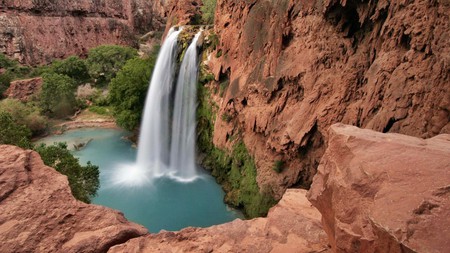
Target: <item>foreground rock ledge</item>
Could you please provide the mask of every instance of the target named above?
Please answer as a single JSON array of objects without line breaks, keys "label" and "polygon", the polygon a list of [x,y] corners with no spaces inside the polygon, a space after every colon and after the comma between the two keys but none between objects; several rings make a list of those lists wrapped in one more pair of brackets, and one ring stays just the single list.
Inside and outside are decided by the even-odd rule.
[{"label": "foreground rock ledge", "polygon": [[202,253],[206,252],[225,253],[245,252],[272,253],[278,252],[282,253],[291,252],[301,253],[314,252],[331,252],[326,241],[326,235],[321,226],[319,213],[306,198],[306,191],[298,189],[289,189],[278,204],[270,210],[267,218],[260,218],[244,221],[238,219],[232,222],[207,228],[189,228],[176,232],[163,232],[133,239],[124,244],[113,247],[107,252],[148,252],[183,253],[189,252]]},{"label": "foreground rock ledge", "polygon": [[328,147],[322,159],[308,196],[309,200],[317,207],[323,216],[323,224],[333,248],[336,252],[425,252],[429,253],[440,252],[448,252],[450,245],[450,135],[440,135],[427,140],[396,134],[384,134],[339,124],[330,127]]},{"label": "foreground rock ledge", "polygon": [[83,203],[74,199],[70,191],[67,178],[51,168],[44,165],[38,153],[28,150],[24,150],[14,146],[0,145],[0,252],[106,252],[111,246],[122,243],[132,238],[149,233],[144,227],[127,221],[121,213],[108,208]]}]

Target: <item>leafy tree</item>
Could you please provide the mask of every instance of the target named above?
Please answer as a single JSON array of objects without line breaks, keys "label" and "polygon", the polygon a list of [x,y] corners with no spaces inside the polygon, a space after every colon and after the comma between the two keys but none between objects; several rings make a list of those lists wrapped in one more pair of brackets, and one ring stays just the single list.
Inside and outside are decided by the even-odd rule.
[{"label": "leafy tree", "polygon": [[39,98],[39,104],[41,109],[44,113],[49,115],[53,117],[62,118],[73,113],[76,106],[76,101],[75,97],[76,85],[73,79],[65,75],[58,74],[54,73],[47,73],[43,75],[43,83],[41,92]]},{"label": "leafy tree", "polygon": [[3,93],[8,89],[13,78],[13,76],[8,72],[4,72],[6,73],[0,74],[0,99],[3,98]]},{"label": "leafy tree", "polygon": [[129,47],[125,47],[116,45],[103,45],[90,50],[86,63],[88,68],[88,72],[93,79],[95,79],[97,84],[103,85],[108,84],[111,79],[115,77],[116,73],[122,68],[129,59],[138,57],[137,50]]},{"label": "leafy tree", "polygon": [[21,102],[21,101],[14,99],[5,99],[0,102],[0,112],[5,112],[9,113],[18,124],[25,125],[31,130],[33,134],[37,134],[45,130],[47,126],[48,121],[46,117],[41,115],[38,108],[34,106],[27,104]]},{"label": "leafy tree", "polygon": [[155,65],[156,55],[153,55],[145,59],[136,58],[128,61],[121,71],[119,71],[116,77],[111,82],[109,87],[110,89],[109,97],[110,103],[114,109],[114,115],[117,119],[117,123],[122,127],[128,130],[132,130],[137,127],[140,121],[144,105],[150,77],[154,66]]},{"label": "leafy tree", "polygon": [[40,154],[42,159],[46,165],[54,168],[59,172],[67,176],[72,193],[76,199],[80,200],[90,204],[91,198],[95,196],[99,187],[99,172],[98,167],[88,162],[86,166],[81,166],[77,158],[74,157],[67,148],[67,143],[57,143],[56,145],[50,146],[42,144],[34,149]]},{"label": "leafy tree", "polygon": [[26,126],[18,124],[9,113],[5,112],[0,112],[0,144],[6,144],[15,145],[26,149],[31,148],[31,141],[30,143],[31,132]]},{"label": "leafy tree", "polygon": [[58,74],[65,75],[73,79],[79,84],[83,83],[89,79],[89,75],[87,67],[85,61],[76,56],[71,56],[63,60],[57,60],[52,63],[51,68],[52,71]]},{"label": "leafy tree", "polygon": [[202,16],[202,20],[204,24],[213,24],[215,15],[216,3],[217,0],[203,0],[203,5],[201,8]]}]

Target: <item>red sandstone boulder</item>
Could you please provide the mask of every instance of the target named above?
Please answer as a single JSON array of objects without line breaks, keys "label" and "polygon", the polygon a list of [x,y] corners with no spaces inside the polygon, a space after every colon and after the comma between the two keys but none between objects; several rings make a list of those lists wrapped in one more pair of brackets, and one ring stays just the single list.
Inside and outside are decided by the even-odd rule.
[{"label": "red sandstone boulder", "polygon": [[331,252],[327,245],[326,238],[320,223],[320,213],[313,207],[305,197],[306,191],[298,189],[289,189],[278,204],[270,210],[267,218],[260,218],[244,221],[238,219],[232,222],[207,228],[189,228],[176,232],[163,232],[133,239],[124,244],[113,247],[107,252],[163,252],[170,253],[181,252],[185,253],[189,252],[196,253],[206,252],[225,253],[245,252],[272,253],[281,253],[294,252],[298,253],[317,252]]},{"label": "red sandstone boulder", "polygon": [[427,140],[396,134],[384,134],[340,124],[336,124],[330,127],[328,147],[322,159],[311,188],[307,197],[323,215],[322,222],[335,252],[414,252],[440,253],[448,252],[450,246],[450,135],[440,135]]},{"label": "red sandstone boulder", "polygon": [[104,207],[86,204],[74,199],[70,191],[67,178],[51,168],[44,165],[38,153],[13,146],[5,145],[0,145],[0,252],[104,252],[114,245],[122,243],[130,239],[148,233],[144,227],[127,221],[122,214],[117,211]]},{"label": "red sandstone boulder", "polygon": [[40,91],[42,86],[43,81],[41,77],[29,79],[22,80],[12,81],[8,89],[4,92],[5,97],[21,100],[23,102],[29,101],[33,95],[37,95]]}]

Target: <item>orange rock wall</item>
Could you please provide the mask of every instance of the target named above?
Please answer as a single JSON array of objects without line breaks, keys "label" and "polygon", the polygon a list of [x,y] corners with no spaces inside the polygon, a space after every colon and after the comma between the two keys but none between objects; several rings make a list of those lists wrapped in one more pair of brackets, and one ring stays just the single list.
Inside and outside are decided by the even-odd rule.
[{"label": "orange rock wall", "polygon": [[[221,39],[216,52],[212,54],[209,64],[219,82],[230,82],[223,98],[216,98],[219,108],[214,131],[214,143],[220,147],[231,148],[233,135],[240,135],[256,161],[259,185],[271,185],[279,198],[285,188],[296,185],[308,187],[324,152],[328,137],[327,130],[332,123],[341,122],[382,132],[393,132],[425,138],[450,131],[450,89],[449,70],[450,66],[449,21],[450,5],[444,2],[419,0],[411,1],[357,1],[353,0],[345,1],[250,0],[246,1],[218,0],[215,21],[215,31]],[[285,161],[286,169],[280,175],[273,171],[275,160]],[[228,123],[222,119],[224,113],[232,120]]]},{"label": "orange rock wall", "polygon": [[165,23],[164,14],[164,1],[122,0],[79,1],[73,0],[56,1],[48,0],[30,1],[32,0],[19,1],[3,0],[0,7],[0,52],[17,59],[21,62],[32,65],[49,62],[55,58],[63,58],[74,54],[84,56],[90,48],[103,44],[116,44],[136,46],[135,34],[162,29]]}]

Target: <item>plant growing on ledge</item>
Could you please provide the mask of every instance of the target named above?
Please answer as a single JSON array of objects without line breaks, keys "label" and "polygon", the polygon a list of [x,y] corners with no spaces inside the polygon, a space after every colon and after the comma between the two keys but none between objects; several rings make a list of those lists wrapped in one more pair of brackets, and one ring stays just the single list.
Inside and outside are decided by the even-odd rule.
[{"label": "plant growing on ledge", "polygon": [[274,171],[278,173],[280,173],[284,170],[285,162],[281,160],[277,160],[274,162],[273,169]]},{"label": "plant growing on ledge", "polygon": [[202,16],[202,20],[203,24],[212,24],[214,23],[214,19],[216,6],[216,1],[218,0],[203,0],[203,5],[201,8]]}]

